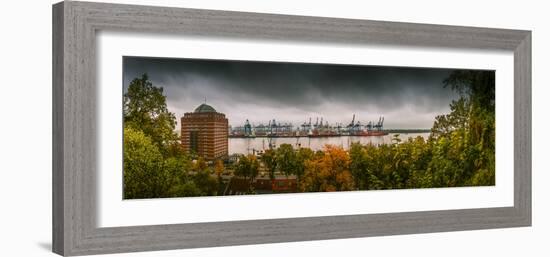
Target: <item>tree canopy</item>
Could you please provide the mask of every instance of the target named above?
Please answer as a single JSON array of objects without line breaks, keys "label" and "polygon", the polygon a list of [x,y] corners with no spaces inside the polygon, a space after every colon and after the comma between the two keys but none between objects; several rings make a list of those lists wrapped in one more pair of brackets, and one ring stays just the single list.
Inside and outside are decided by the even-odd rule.
[{"label": "tree canopy", "polygon": [[150,137],[153,142],[160,147],[167,145],[174,144],[178,137],[174,132],[176,121],[175,115],[168,110],[166,102],[166,96],[163,96],[163,87],[155,87],[149,79],[147,74],[143,74],[141,78],[136,78],[132,80],[124,96],[124,125],[128,127],[141,130],[146,135]]}]

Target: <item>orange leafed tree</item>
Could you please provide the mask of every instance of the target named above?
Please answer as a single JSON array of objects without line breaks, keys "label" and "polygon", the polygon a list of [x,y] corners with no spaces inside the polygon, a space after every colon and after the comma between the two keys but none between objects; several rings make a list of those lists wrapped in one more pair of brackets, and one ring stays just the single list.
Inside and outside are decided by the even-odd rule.
[{"label": "orange leafed tree", "polygon": [[223,173],[225,169],[225,168],[222,161],[221,160],[217,160],[215,164],[214,170],[216,175],[220,178]]},{"label": "orange leafed tree", "polygon": [[344,191],[354,190],[354,185],[353,178],[350,171],[350,156],[343,148],[331,145],[326,145],[324,148],[324,154],[311,160],[307,160],[305,164],[305,172],[300,187],[301,191],[308,192],[321,192]]}]

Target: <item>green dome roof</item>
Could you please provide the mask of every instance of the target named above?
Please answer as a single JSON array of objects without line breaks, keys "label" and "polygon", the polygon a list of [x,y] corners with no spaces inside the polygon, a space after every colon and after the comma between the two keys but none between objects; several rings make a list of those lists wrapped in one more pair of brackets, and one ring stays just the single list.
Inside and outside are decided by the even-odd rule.
[{"label": "green dome roof", "polygon": [[216,112],[216,110],[214,108],[209,105],[205,104],[201,104],[201,105],[197,107],[194,111],[196,113],[203,113]]}]

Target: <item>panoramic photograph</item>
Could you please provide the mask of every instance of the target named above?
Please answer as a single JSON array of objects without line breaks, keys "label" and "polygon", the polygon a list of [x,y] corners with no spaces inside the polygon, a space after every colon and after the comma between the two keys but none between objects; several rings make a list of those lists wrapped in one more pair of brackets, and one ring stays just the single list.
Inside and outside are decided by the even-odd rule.
[{"label": "panoramic photograph", "polygon": [[350,191],[487,186],[495,186],[495,71],[479,70],[303,63],[138,57],[125,56],[123,62],[123,199],[134,199]]}]

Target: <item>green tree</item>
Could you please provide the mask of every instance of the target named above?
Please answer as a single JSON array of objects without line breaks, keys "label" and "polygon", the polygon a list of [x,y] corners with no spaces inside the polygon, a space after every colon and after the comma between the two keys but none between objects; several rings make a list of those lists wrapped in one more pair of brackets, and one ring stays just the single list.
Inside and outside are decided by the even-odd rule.
[{"label": "green tree", "polygon": [[124,199],[167,197],[170,185],[169,184],[168,175],[163,168],[163,159],[161,154],[156,145],[153,144],[152,140],[141,131],[130,128],[124,128],[124,135]]},{"label": "green tree", "polygon": [[406,188],[427,188],[432,187],[431,181],[431,177],[428,175],[427,170],[428,165],[432,157],[431,147],[430,143],[420,136],[413,139],[411,137],[407,142],[409,155],[412,160],[409,167],[410,173],[406,182]]},{"label": "green tree", "polygon": [[259,170],[259,163],[255,155],[248,155],[246,156],[242,156],[239,160],[235,168],[235,175],[243,177],[251,182],[255,179],[258,174]]},{"label": "green tree", "polygon": [[208,171],[206,170],[201,170],[196,173],[193,177],[193,181],[196,186],[200,191],[200,195],[205,196],[212,196],[217,194],[219,187],[218,180],[210,175]]},{"label": "green tree", "polygon": [[368,162],[365,149],[360,143],[352,143],[349,153],[350,155],[350,171],[354,179],[354,182],[358,190],[365,190],[369,188],[370,173],[368,169]]},{"label": "green tree", "polygon": [[276,154],[275,150],[269,149],[265,151],[261,157],[261,159],[265,166],[269,174],[270,179],[273,181],[275,177],[276,167],[277,169],[277,163]]},{"label": "green tree", "polygon": [[[185,156],[170,156],[164,158],[163,169],[168,176],[167,180],[170,186],[173,187],[187,183],[190,179],[189,171],[191,170],[192,164],[190,160]],[[181,196],[173,193],[169,193],[175,197]]]},{"label": "green tree", "polygon": [[301,180],[303,176],[305,173],[306,167],[306,163],[314,158],[315,154],[310,148],[301,148],[297,151],[296,156],[296,161],[295,168],[293,173],[297,176],[297,187],[300,187]]},{"label": "green tree", "polygon": [[277,167],[279,171],[288,176],[292,174],[296,174],[296,170],[297,164],[298,161],[296,152],[293,148],[291,144],[282,144],[277,148],[276,153]]},{"label": "green tree", "polygon": [[199,157],[196,161],[193,169],[197,172],[206,172],[208,169],[208,165],[204,159],[203,157]]},{"label": "green tree", "polygon": [[469,111],[469,107],[470,103],[466,98],[462,97],[458,100],[453,100],[450,105],[451,113],[436,116],[434,124],[431,130],[432,136],[438,137],[441,136],[448,136],[453,131],[466,128],[470,119]]},{"label": "green tree", "polygon": [[174,197],[188,197],[199,196],[203,195],[203,193],[197,186],[193,181],[189,181],[181,184],[176,184],[175,186],[171,188],[171,195]]},{"label": "green tree", "polygon": [[163,152],[167,151],[167,146],[174,144],[177,139],[177,135],[174,131],[176,123],[175,115],[168,111],[166,103],[166,96],[163,96],[163,87],[155,87],[149,79],[147,74],[143,74],[141,78],[136,78],[130,82],[127,92],[124,95],[124,121],[125,127],[129,127],[135,129],[139,129],[153,141],[159,148]]},{"label": "green tree", "polygon": [[451,113],[437,117],[431,134],[433,145],[433,157],[429,165],[429,170],[434,186],[494,185],[495,135],[495,87],[494,72],[480,71],[455,71],[444,81],[445,85],[455,90],[461,95],[460,99],[451,103]]},{"label": "green tree", "polygon": [[445,87],[450,87],[457,92],[471,101],[474,107],[478,107],[490,112],[494,112],[495,100],[495,72],[478,70],[456,70],[450,74],[448,78],[443,81]]}]

